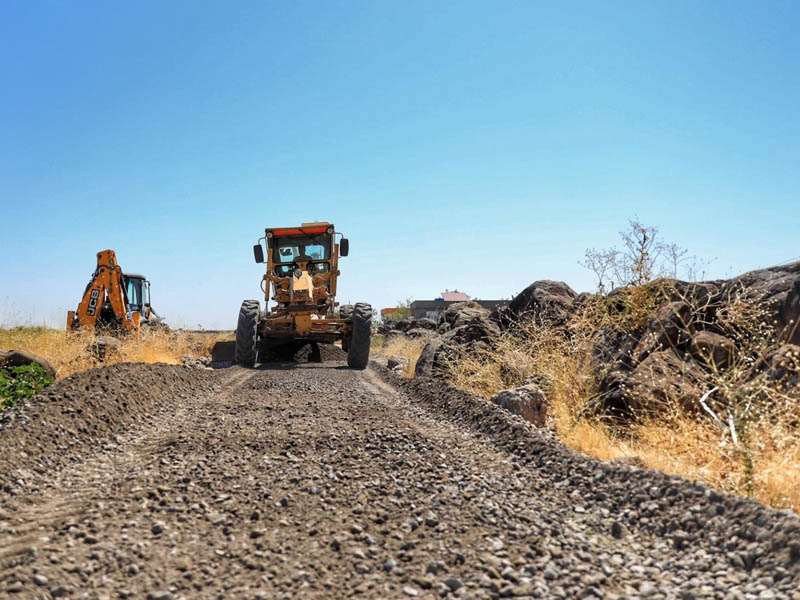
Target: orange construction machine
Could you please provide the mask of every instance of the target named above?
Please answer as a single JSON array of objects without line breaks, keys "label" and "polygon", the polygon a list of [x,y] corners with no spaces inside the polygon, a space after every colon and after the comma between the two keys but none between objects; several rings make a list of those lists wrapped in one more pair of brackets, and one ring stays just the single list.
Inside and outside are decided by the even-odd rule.
[{"label": "orange construction machine", "polygon": [[97,253],[97,266],[86,288],[76,311],[67,311],[67,332],[82,329],[93,330],[101,328],[111,333],[133,333],[138,336],[141,325],[164,326],[161,319],[150,306],[150,282],[142,275],[131,273],[123,273],[113,250],[105,250]]}]

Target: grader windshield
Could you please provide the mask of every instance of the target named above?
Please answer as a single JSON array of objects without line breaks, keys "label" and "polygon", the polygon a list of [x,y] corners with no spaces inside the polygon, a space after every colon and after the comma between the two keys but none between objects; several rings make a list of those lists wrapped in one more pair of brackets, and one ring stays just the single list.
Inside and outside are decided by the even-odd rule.
[{"label": "grader windshield", "polygon": [[310,261],[327,260],[331,257],[332,235],[327,233],[304,234],[276,236],[273,247],[273,263],[292,263],[298,261]]}]

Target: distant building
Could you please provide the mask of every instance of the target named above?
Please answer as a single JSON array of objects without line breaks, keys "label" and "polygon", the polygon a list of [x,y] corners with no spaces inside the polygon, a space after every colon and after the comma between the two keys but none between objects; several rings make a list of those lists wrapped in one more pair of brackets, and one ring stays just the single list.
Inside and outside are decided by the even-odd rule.
[{"label": "distant building", "polygon": [[[442,293],[440,297],[433,300],[420,300],[414,301],[410,304],[411,316],[414,318],[429,318],[437,321],[441,313],[449,306],[456,303],[470,301],[471,299],[466,293],[455,290],[447,290]],[[508,304],[509,300],[482,300],[472,299],[472,301],[487,309],[492,310]]]},{"label": "distant building", "polygon": [[400,311],[401,310],[397,307],[393,307],[389,308],[385,308],[381,309],[380,314],[381,312],[381,318],[384,319]]}]

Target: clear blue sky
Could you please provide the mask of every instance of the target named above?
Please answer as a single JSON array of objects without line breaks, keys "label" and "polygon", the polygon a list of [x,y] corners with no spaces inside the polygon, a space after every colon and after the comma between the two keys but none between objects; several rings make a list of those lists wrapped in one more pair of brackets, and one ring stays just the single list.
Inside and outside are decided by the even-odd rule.
[{"label": "clear blue sky", "polygon": [[340,301],[369,301],[379,308],[408,297],[432,298],[445,288],[458,288],[481,298],[509,297],[535,279],[561,279],[581,291],[592,288],[592,276],[577,264],[586,247],[611,245],[630,216],[660,227],[664,236],[713,261],[710,276],[723,276],[800,257],[800,35],[800,5],[794,2],[298,2],[7,2],[0,7],[0,320],[63,325],[65,310],[75,307],[95,264],[95,251],[113,247],[125,269],[144,272],[153,281],[154,305],[175,326],[233,327],[241,299],[258,297],[262,267],[253,263],[251,247],[266,226],[290,226],[306,220],[331,220],[351,239],[351,256],[343,260]]}]

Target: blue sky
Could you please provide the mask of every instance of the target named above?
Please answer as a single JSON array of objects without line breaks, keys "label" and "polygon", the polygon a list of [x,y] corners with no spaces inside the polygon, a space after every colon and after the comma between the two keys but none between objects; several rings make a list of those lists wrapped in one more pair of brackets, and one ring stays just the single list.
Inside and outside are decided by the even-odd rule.
[{"label": "blue sky", "polygon": [[153,304],[175,326],[233,327],[241,299],[258,297],[262,266],[254,264],[250,248],[267,226],[288,226],[311,220],[330,220],[351,239],[351,256],[341,261],[340,300],[387,306],[402,298],[432,298],[445,288],[458,288],[480,298],[509,297],[536,279],[561,279],[580,291],[592,289],[592,275],[577,264],[586,248],[612,245],[630,216],[660,227],[663,236],[712,261],[709,276],[719,277],[799,258],[800,107],[800,6],[792,2],[275,2],[65,3],[6,1],[0,7],[0,321],[63,324],[65,311],[76,306],[100,250],[113,247],[125,269],[146,273],[153,283]]}]

